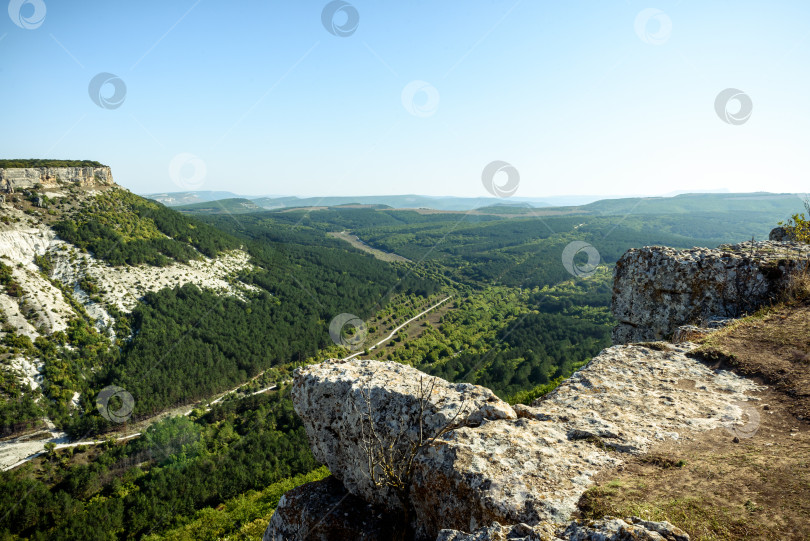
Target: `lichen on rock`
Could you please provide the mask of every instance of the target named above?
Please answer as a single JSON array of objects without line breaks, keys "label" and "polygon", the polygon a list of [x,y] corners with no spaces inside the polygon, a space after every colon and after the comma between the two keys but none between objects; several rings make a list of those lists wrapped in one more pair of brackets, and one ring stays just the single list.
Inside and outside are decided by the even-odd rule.
[{"label": "lichen on rock", "polygon": [[580,522],[574,521],[564,527],[556,527],[546,523],[533,526],[522,524],[504,526],[496,522],[487,527],[481,528],[472,533],[468,533],[451,530],[442,530],[435,541],[690,541],[689,535],[667,521],[658,522],[646,521],[636,517],[631,517],[624,520],[612,517],[606,517],[601,520]]}]

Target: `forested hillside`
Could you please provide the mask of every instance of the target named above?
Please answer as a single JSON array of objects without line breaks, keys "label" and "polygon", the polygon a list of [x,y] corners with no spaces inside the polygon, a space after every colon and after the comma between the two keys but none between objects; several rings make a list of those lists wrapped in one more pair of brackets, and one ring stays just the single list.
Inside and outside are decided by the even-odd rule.
[{"label": "forested hillside", "polygon": [[205,224],[172,211],[163,206],[122,190],[116,190],[103,193],[89,199],[54,225],[54,229],[61,238],[83,249],[91,251],[96,257],[117,266],[128,264],[166,265],[173,261],[185,262],[203,255],[213,257],[225,250],[239,247],[238,241]]},{"label": "forested hillside", "polygon": [[303,427],[294,413],[287,390],[216,405],[209,413],[197,412],[191,416],[170,418],[151,426],[143,436],[125,445],[108,444],[103,446],[77,448],[49,454],[32,465],[0,475],[0,532],[30,539],[86,540],[91,539],[136,539],[183,524],[200,508],[216,505],[251,490],[259,490],[290,477],[308,473],[316,468]]}]

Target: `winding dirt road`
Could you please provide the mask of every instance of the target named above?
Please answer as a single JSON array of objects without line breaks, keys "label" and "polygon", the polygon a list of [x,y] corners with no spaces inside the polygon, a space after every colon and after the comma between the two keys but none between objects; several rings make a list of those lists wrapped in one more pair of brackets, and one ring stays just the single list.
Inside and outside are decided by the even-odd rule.
[{"label": "winding dirt road", "polygon": [[[452,295],[442,300],[410,319],[393,329],[389,335],[378,342],[374,345],[368,348],[368,351],[371,351],[394,337],[398,331],[422,316],[430,312],[451,298],[452,298]],[[364,353],[365,352],[361,351],[344,358],[341,360],[347,361],[352,359]]]}]

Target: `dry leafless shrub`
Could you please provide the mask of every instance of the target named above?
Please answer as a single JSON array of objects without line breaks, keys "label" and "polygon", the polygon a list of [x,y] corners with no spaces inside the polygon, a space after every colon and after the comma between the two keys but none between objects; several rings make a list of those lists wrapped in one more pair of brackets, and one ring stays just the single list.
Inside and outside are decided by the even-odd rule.
[{"label": "dry leafless shrub", "polygon": [[810,260],[803,268],[792,273],[788,280],[787,286],[784,293],[784,300],[788,302],[803,302],[810,301]]},{"label": "dry leafless shrub", "polygon": [[367,473],[373,486],[383,489],[389,488],[393,490],[401,505],[402,513],[403,538],[411,537],[410,524],[413,515],[413,509],[409,496],[414,474],[415,461],[420,452],[442,436],[460,425],[459,418],[464,410],[466,399],[462,401],[458,408],[446,422],[437,427],[428,427],[425,422],[426,418],[438,404],[433,404],[430,400],[438,378],[432,376],[427,383],[424,376],[420,376],[417,407],[401,419],[398,430],[392,432],[382,425],[382,416],[377,414],[368,389],[360,389],[365,405],[365,411],[361,412],[360,437],[360,444],[367,458]]}]

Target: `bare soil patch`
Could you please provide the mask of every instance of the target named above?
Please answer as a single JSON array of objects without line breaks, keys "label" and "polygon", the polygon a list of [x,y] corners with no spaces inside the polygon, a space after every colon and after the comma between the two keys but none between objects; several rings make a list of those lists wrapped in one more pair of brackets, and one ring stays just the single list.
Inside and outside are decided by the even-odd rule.
[{"label": "bare soil patch", "polygon": [[810,305],[777,308],[762,315],[745,319],[706,338],[703,345],[696,353],[719,368],[731,369],[769,387],[753,396],[760,399],[748,404],[746,425],[691,435],[688,439],[665,442],[653,447],[648,454],[632,458],[623,465],[596,476],[597,484],[585,493],[578,504],[584,518],[600,518],[605,515],[636,516],[652,520],[668,520],[688,532],[693,541],[726,540],[810,540],[810,361]]},{"label": "bare soil patch", "polygon": [[797,307],[783,307],[756,317],[747,318],[738,322],[731,328],[708,336],[701,347],[696,353],[706,360],[727,363],[738,373],[750,377],[759,378],[766,384],[791,398],[789,410],[801,420],[810,420],[810,304]]},{"label": "bare soil patch", "polygon": [[411,262],[408,259],[397,254],[385,252],[368,245],[351,232],[345,231],[340,232],[330,232],[326,234],[328,236],[340,239],[350,244],[356,248],[371,254],[377,259],[388,262]]}]

